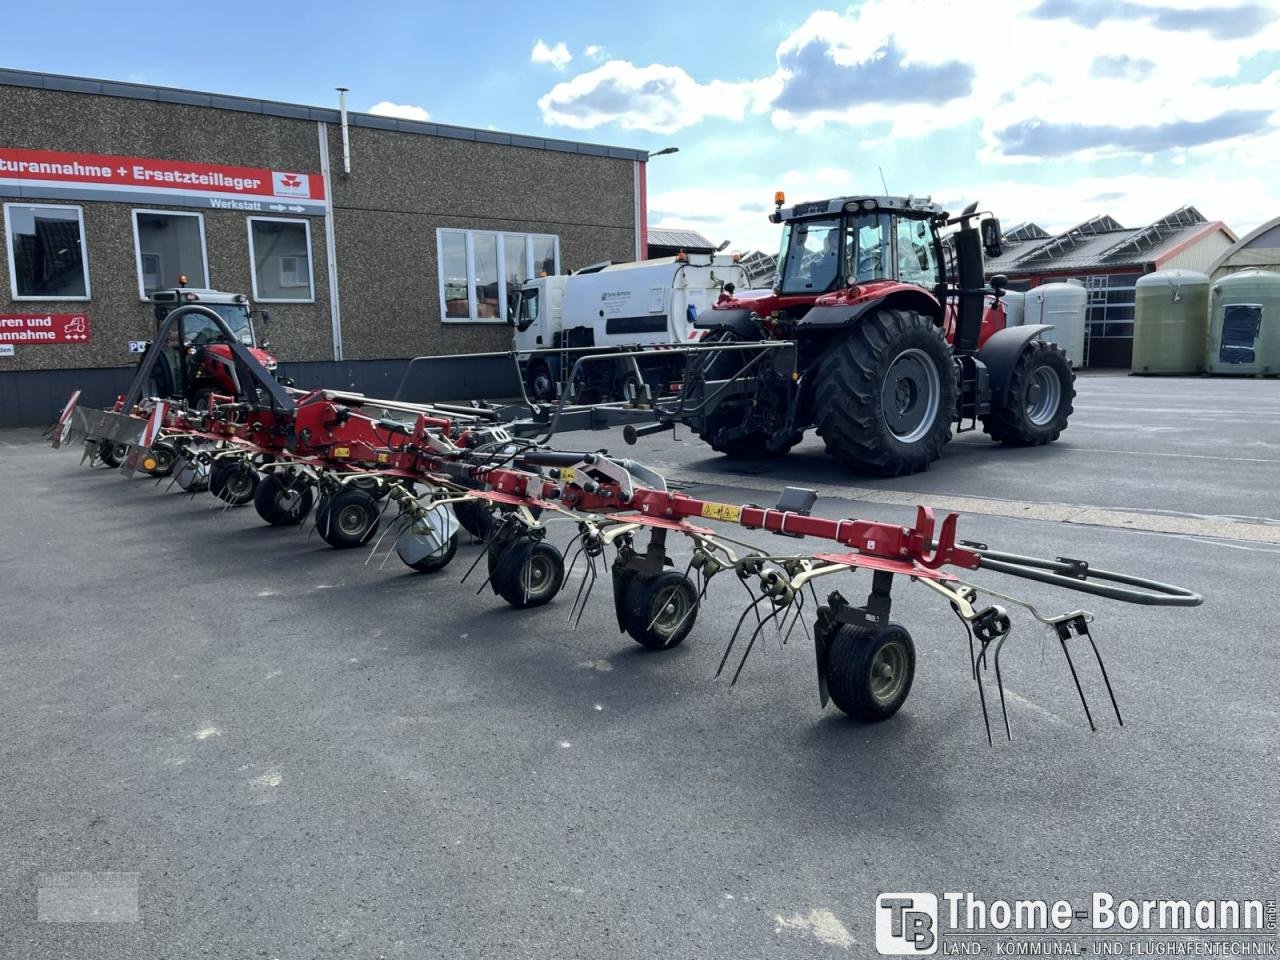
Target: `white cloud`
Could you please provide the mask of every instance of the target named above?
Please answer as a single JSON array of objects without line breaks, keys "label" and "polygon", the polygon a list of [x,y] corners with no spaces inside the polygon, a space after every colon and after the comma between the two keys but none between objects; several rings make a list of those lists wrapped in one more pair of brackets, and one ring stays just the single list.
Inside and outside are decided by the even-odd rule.
[{"label": "white cloud", "polygon": [[605,58],[607,52],[603,46],[595,44],[591,44],[586,46],[583,51],[583,55],[590,59],[599,61]]},{"label": "white cloud", "polygon": [[572,55],[563,41],[556,43],[553,47],[546,44],[542,39],[538,39],[531,52],[530,61],[534,63],[542,63],[549,64],[559,71],[563,71],[572,59]]},{"label": "white cloud", "polygon": [[428,111],[420,106],[396,103],[384,100],[374,104],[368,112],[372,114],[418,121],[428,121],[430,116]]},{"label": "white cloud", "polygon": [[614,60],[556,85],[537,102],[545,122],[580,129],[591,129],[605,123],[616,122],[624,129],[669,133],[711,117],[742,118],[753,98],[752,84],[717,81],[701,84],[680,67],[655,64],[641,67],[624,60]]}]

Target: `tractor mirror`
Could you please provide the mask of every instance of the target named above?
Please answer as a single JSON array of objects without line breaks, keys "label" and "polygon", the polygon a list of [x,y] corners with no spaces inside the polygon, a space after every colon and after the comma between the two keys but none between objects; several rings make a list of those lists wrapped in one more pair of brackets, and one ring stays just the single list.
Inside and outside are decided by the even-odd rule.
[{"label": "tractor mirror", "polygon": [[981,222],[981,231],[983,244],[986,255],[991,258],[998,258],[1002,253],[1002,234],[998,218],[991,217]]},{"label": "tractor mirror", "polygon": [[996,274],[991,277],[989,282],[991,287],[996,293],[997,296],[1003,296],[1007,290],[1009,282],[1007,276],[1002,274]]}]

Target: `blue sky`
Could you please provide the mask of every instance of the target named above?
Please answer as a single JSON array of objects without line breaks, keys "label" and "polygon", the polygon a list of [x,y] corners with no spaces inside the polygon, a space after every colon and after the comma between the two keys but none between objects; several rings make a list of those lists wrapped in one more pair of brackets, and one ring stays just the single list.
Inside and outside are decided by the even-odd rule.
[{"label": "blue sky", "polygon": [[651,223],[692,226],[737,248],[774,245],[777,230],[763,218],[776,188],[795,201],[880,189],[882,171],[891,193],[929,194],[949,204],[979,200],[1010,225],[1028,219],[1055,230],[1107,211],[1126,225],[1140,225],[1189,202],[1241,232],[1280,212],[1280,2],[1270,0],[990,0],[979,7],[951,0],[869,0],[849,6],[774,2],[613,4],[309,3],[292,13],[284,5],[234,2],[200,5],[65,3],[55,31],[38,5],[0,0],[7,35],[45,40],[6,46],[6,66],[169,85],[315,104],[332,104],[336,84],[351,87],[351,106],[474,126],[652,149],[677,144],[680,153],[655,159],[649,169]]}]

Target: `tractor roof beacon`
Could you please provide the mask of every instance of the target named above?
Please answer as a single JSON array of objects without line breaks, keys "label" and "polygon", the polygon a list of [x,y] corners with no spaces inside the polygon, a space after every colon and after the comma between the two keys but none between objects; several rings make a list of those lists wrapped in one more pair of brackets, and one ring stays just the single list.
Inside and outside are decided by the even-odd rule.
[{"label": "tractor roof beacon", "polygon": [[774,287],[726,294],[694,321],[706,344],[787,341],[793,348],[794,365],[755,362],[749,349],[693,357],[679,416],[720,452],[742,456],[767,456],[787,452],[811,426],[825,442],[828,453],[856,471],[900,476],[927,469],[953,432],[976,428],[978,421],[994,440],[1032,446],[1054,441],[1067,425],[1074,395],[1073,374],[1063,352],[1039,338],[1046,325],[1005,328],[1003,276],[984,284],[983,254],[1000,255],[1000,222],[972,205],[953,217],[926,197],[850,196],[786,206],[780,192],[770,221],[784,225]]}]

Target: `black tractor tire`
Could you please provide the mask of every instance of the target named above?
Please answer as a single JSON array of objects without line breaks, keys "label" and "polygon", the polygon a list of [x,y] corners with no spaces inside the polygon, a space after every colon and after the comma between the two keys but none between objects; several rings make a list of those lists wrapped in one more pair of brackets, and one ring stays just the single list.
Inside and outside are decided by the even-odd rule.
[{"label": "black tractor tire", "polygon": [[239,459],[223,458],[214,461],[210,469],[209,482],[209,490],[217,498],[232,506],[244,505],[254,500],[260,476],[251,464]]},{"label": "black tractor tire", "polygon": [[853,328],[834,340],[816,368],[813,408],[817,432],[826,443],[826,452],[848,468],[883,476],[898,476],[924,471],[939,455],[951,436],[951,422],[956,409],[956,387],[951,353],[942,333],[930,317],[916,311],[887,308],[860,319]]},{"label": "black tractor tire", "polygon": [[827,659],[827,686],[831,699],[841,711],[854,720],[871,723],[883,721],[898,711],[909,694],[914,675],[916,656],[912,637],[902,625],[891,623],[881,627],[842,625],[832,638]]},{"label": "black tractor tire", "polygon": [[128,456],[128,446],[124,444],[116,444],[103,439],[99,445],[97,452],[98,459],[107,466],[114,469],[119,467]]},{"label": "black tractor tire", "polygon": [[[172,444],[166,441],[157,441],[150,447],[150,454],[143,457],[143,467],[150,476],[161,478],[170,476],[173,472],[178,458],[177,450]],[[154,467],[147,469],[146,464],[149,457],[155,463]]]},{"label": "black tractor tire", "polygon": [[417,561],[405,564],[419,573],[432,573],[441,570],[451,562],[457,551],[460,538],[456,531],[449,539],[441,551]]},{"label": "black tractor tire", "polygon": [[337,549],[350,549],[366,545],[379,529],[381,519],[378,501],[369,493],[356,487],[345,487],[330,496],[324,497],[316,509],[316,527],[322,538],[331,546]]},{"label": "black tractor tire", "polygon": [[527,536],[520,536],[505,547],[491,568],[491,584],[495,592],[511,606],[520,609],[532,608],[548,603],[559,591],[563,585],[565,574],[563,556],[555,546],[543,540],[536,540]]},{"label": "black tractor tire", "polygon": [[650,650],[668,649],[679,645],[689,633],[697,616],[699,605],[698,591],[691,579],[683,573],[675,570],[665,570],[655,576],[634,575],[626,586],[622,609],[624,631],[635,641]]},{"label": "black tractor tire", "polygon": [[313,485],[305,479],[283,475],[279,473],[271,473],[264,476],[259,484],[254,497],[255,508],[262,519],[272,526],[295,526],[302,523],[312,508],[315,498]]},{"label": "black tractor tire", "polygon": [[1027,344],[1015,365],[1002,404],[993,396],[991,413],[982,418],[984,431],[995,441],[1015,446],[1036,446],[1056,441],[1066,427],[1073,410],[1075,377],[1065,352],[1056,344],[1036,339]]},{"label": "black tractor tire", "polygon": [[455,515],[463,528],[476,539],[483,540],[487,538],[492,528],[494,521],[487,501],[468,499],[452,503]]}]

